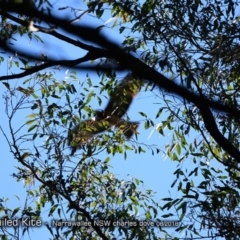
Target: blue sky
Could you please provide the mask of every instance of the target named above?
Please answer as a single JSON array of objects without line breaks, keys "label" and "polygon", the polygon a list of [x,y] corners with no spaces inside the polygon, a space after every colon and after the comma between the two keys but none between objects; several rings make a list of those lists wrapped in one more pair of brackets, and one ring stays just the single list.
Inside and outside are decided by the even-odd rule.
[{"label": "blue sky", "polygon": [[[170,186],[175,178],[173,174],[179,162],[173,162],[161,152],[153,156],[149,150],[146,153],[136,154],[129,152],[127,160],[124,160],[124,156],[120,154],[112,157],[110,164],[112,167],[112,172],[120,179],[126,179],[137,178],[143,180],[146,189],[153,189],[156,193],[154,200],[160,202],[161,198],[170,196],[174,198],[179,194],[175,188],[171,189]],[[147,130],[144,129],[144,119],[138,112],[143,112],[147,113],[148,117],[153,120],[158,110],[159,106],[156,102],[160,102],[160,98],[156,99],[154,93],[142,91],[135,99],[128,114],[133,121],[140,121],[138,141],[145,144],[152,145],[154,144],[164,152],[166,144],[170,143],[172,134],[168,129],[164,129],[165,137],[161,136],[153,127]],[[10,152],[6,141],[0,132],[2,145],[1,164],[0,182],[4,183],[0,185],[1,197],[9,198],[8,205],[9,208],[14,208],[20,205],[24,207],[25,201],[25,191],[23,191],[23,182],[16,182],[11,175],[15,170],[17,163]],[[56,43],[56,39],[47,35],[47,45],[41,44],[38,48],[35,40],[30,41],[26,38],[18,39],[18,44],[21,44],[22,48],[31,49],[37,53],[44,53],[60,59],[67,56],[72,59],[76,58],[82,55],[81,49],[71,46],[66,47],[62,42]],[[116,29],[110,28],[114,21],[110,21],[104,30],[110,38],[120,43],[123,38]],[[3,113],[0,122],[1,127],[8,133],[8,120],[4,112],[5,106],[1,100],[0,108]],[[109,20],[111,16],[107,15],[102,20],[98,20],[92,17],[83,17],[84,22],[100,25]],[[41,239],[43,235],[48,234],[48,231],[43,228],[34,230],[35,234],[32,235],[36,240]],[[181,164],[183,169],[192,169],[194,165],[190,158],[184,160]],[[56,78],[60,81],[64,79],[70,81],[67,77],[65,68],[62,71],[57,73]],[[12,74],[7,71],[7,62],[0,65],[1,75]],[[16,124],[25,123],[26,119],[25,111],[19,115],[19,123],[16,120]],[[20,85],[26,78],[8,81],[12,85]],[[84,81],[86,76],[85,72],[79,70],[78,75],[79,81]],[[90,76],[94,83],[98,83],[99,79],[97,75],[92,72]],[[162,113],[161,117],[155,120],[155,124],[158,124],[165,119],[166,115]],[[192,142],[197,136],[197,133],[189,135],[188,140]],[[78,1],[69,1],[69,5],[75,6]],[[2,85],[0,89],[1,96],[6,88]],[[220,166],[219,164],[210,162],[211,166],[216,167]],[[120,73],[119,78],[125,77],[123,73]],[[37,33],[44,39],[46,38],[43,34]],[[83,4],[78,8],[86,9]],[[59,2],[60,7],[66,6]],[[20,201],[15,197],[20,196]],[[174,232],[174,228],[170,231]],[[200,181],[200,178],[195,182]],[[106,104],[107,100],[102,106]],[[99,108],[96,104],[97,110]],[[178,233],[175,235],[179,237]]]}]

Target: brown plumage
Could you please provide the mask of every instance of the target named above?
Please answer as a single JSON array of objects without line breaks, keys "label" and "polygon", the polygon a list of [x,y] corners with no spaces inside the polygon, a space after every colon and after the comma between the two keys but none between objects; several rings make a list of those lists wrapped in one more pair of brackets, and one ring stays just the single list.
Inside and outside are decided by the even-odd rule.
[{"label": "brown plumage", "polygon": [[[109,122],[108,123],[110,127],[114,126],[120,130],[121,130],[124,135],[127,139],[129,139],[134,135],[132,134],[137,133],[137,129],[139,125],[139,122],[127,121],[120,118],[114,113],[116,113],[115,111],[112,115],[104,110],[105,111],[97,111],[98,120],[99,119],[101,119],[107,122]],[[122,111],[121,112],[122,114]]]},{"label": "brown plumage", "polygon": [[104,111],[109,115],[112,116],[112,115],[116,116],[120,119],[125,115],[129,108],[132,102],[134,97],[137,95],[140,90],[143,83],[143,81],[136,77],[135,78],[133,74],[129,74],[120,82],[111,94],[110,99]]},{"label": "brown plumage", "polygon": [[121,119],[127,112],[132,102],[134,97],[137,95],[141,88],[143,81],[137,78],[132,74],[129,74],[120,82],[111,94],[107,105],[105,109],[101,111],[96,111],[96,115],[95,120],[91,119],[82,122],[70,130],[68,138],[68,144],[72,149],[72,155],[77,149],[81,148],[82,144],[97,134],[103,132],[108,129],[114,126],[120,130],[128,140],[132,137],[134,133],[137,133],[137,129],[140,123],[136,122],[131,122]]}]

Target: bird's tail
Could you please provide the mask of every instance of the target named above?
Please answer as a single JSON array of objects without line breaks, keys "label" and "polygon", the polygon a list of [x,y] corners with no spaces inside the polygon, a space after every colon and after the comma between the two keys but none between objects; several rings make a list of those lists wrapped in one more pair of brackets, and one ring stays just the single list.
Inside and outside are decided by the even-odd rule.
[{"label": "bird's tail", "polygon": [[90,120],[83,121],[81,122],[72,129],[71,128],[68,134],[68,144],[72,149],[72,156],[76,151],[77,149],[81,149],[83,145],[84,144],[97,134],[105,131],[109,128],[111,127],[110,123],[104,119],[96,119],[98,120],[88,119]]},{"label": "bird's tail", "polygon": [[128,121],[124,120],[120,120],[118,116],[111,113],[108,114],[106,111],[96,111],[97,116],[97,120],[102,120],[104,119],[108,122],[110,126],[114,126],[120,130],[128,140],[129,139],[135,134],[138,134],[137,129],[139,125],[139,122]]}]

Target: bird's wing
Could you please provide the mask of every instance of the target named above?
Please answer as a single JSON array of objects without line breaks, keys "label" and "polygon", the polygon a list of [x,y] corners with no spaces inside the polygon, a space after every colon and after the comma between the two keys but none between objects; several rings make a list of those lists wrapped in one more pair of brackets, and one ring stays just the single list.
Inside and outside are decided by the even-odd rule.
[{"label": "bird's wing", "polygon": [[81,122],[72,129],[69,132],[68,141],[68,145],[72,147],[79,147],[83,144],[89,139],[95,135],[104,131],[111,127],[110,123],[106,120],[105,119],[98,121],[91,119],[84,121]]},{"label": "bird's wing", "polygon": [[125,115],[129,108],[132,102],[134,97],[137,95],[141,88],[143,81],[138,78],[136,78],[133,74],[129,74],[119,83],[112,93],[108,103],[105,109],[106,114],[110,115],[108,116],[114,115],[116,116],[120,119]]}]

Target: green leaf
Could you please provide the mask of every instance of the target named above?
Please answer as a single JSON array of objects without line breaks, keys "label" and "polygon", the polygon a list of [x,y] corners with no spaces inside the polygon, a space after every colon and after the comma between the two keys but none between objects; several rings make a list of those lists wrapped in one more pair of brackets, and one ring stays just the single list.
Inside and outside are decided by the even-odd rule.
[{"label": "green leaf", "polygon": [[117,26],[118,22],[118,18],[117,20],[116,18],[111,28],[115,28],[113,27]]},{"label": "green leaf", "polygon": [[184,217],[186,213],[187,206],[187,202],[184,202],[182,203],[178,206],[176,210],[177,210],[177,211],[181,209],[182,210],[182,214],[180,215],[180,219],[179,219],[181,222]]},{"label": "green leaf", "polygon": [[170,214],[165,214],[160,217],[165,218],[166,218],[174,216],[172,213],[168,213]]},{"label": "green leaf", "polygon": [[134,204],[135,205],[139,205],[139,203],[136,197],[132,196],[130,196],[130,198]]},{"label": "green leaf", "polygon": [[20,208],[20,207],[16,208],[15,208],[11,215],[11,218],[15,218],[13,217],[19,212]]},{"label": "green leaf", "polygon": [[201,153],[191,153],[191,155],[199,157],[205,156]]},{"label": "green leaf", "polygon": [[141,114],[142,116],[147,118],[147,115],[145,113],[141,112],[139,112],[140,116]]},{"label": "green leaf", "polygon": [[136,178],[135,179],[136,185],[139,185],[140,181]]},{"label": "green leaf", "polygon": [[48,217],[52,216],[52,215],[57,208],[59,206],[56,204],[52,206],[48,214]]},{"label": "green leaf", "polygon": [[174,187],[174,186],[178,179],[175,179],[173,183],[171,184],[171,188]]},{"label": "green leaf", "polygon": [[178,155],[182,154],[181,153],[181,146],[178,144],[177,143],[176,148]]},{"label": "green leaf", "polygon": [[1,240],[8,240],[8,239],[7,235],[1,235]]},{"label": "green leaf", "polygon": [[147,219],[151,219],[152,217],[149,211],[148,210],[145,214],[145,218]]},{"label": "green leaf", "polygon": [[51,227],[47,224],[45,224],[45,225],[52,235],[53,235],[52,227]]},{"label": "green leaf", "polygon": [[55,94],[53,94],[50,96],[57,99],[61,99],[61,97]]},{"label": "green leaf", "polygon": [[177,161],[178,161],[178,157],[175,152],[172,156],[172,160]]},{"label": "green leaf", "polygon": [[191,183],[189,182],[187,182],[186,187],[186,193],[187,195],[191,187]]},{"label": "green leaf", "polygon": [[36,125],[32,125],[28,130],[28,132],[29,132],[36,128],[37,127],[39,126],[35,124]]},{"label": "green leaf", "polygon": [[32,123],[36,121],[35,118],[34,120],[30,120],[25,123],[28,125],[32,125]]},{"label": "green leaf", "polygon": [[104,10],[97,9],[96,12],[96,14],[97,18],[101,18],[102,14],[103,14]]},{"label": "green leaf", "polygon": [[32,154],[28,152],[26,152],[22,154],[21,159],[23,160]]},{"label": "green leaf", "polygon": [[165,201],[172,201],[174,199],[170,198],[163,198],[160,200]]},{"label": "green leaf", "polygon": [[138,210],[137,206],[134,206],[134,212],[136,216],[138,214]]},{"label": "green leaf", "polygon": [[19,200],[20,202],[20,199],[17,195],[13,195]]},{"label": "green leaf", "polygon": [[162,115],[163,108],[160,108],[158,112],[159,113],[157,113],[155,118],[158,119],[156,118],[160,117],[161,113]]},{"label": "green leaf", "polygon": [[10,86],[9,83],[5,82],[2,82],[8,90],[10,90]]}]

